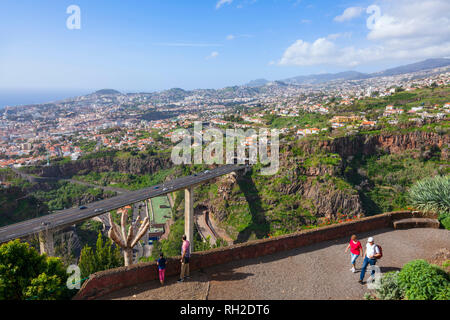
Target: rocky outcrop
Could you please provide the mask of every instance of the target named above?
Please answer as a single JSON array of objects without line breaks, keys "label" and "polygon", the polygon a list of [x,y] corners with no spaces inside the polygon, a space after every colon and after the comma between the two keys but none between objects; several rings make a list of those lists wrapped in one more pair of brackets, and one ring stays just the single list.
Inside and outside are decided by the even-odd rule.
[{"label": "rocky outcrop", "polygon": [[391,154],[399,153],[408,150],[416,151],[417,156],[425,150],[434,147],[439,148],[442,152],[442,157],[445,161],[449,159],[449,152],[450,136],[436,133],[417,130],[415,131],[402,134],[396,133],[385,133],[377,135],[358,135],[339,138],[332,140],[307,141],[305,140],[299,142],[299,147],[309,154],[313,154],[322,151],[339,154],[341,157],[345,158],[359,154],[368,155],[375,154],[379,149]]},{"label": "rocky outcrop", "polygon": [[34,168],[32,173],[42,177],[68,178],[77,175],[83,175],[92,172],[111,172],[129,173],[139,175],[148,174],[152,174],[158,171],[158,170],[170,168],[172,164],[169,157],[164,157],[150,156],[142,158],[142,157],[117,158],[109,157],[98,158],[76,161],[48,166],[42,166]]},{"label": "rocky outcrop", "polygon": [[361,201],[359,195],[351,190],[339,190],[334,186],[325,184],[323,185],[317,183],[313,184],[309,181],[303,185],[300,191],[303,197],[310,200],[312,204],[309,209],[314,216],[331,218],[336,217],[339,213],[343,213],[347,216],[362,216],[364,211],[363,210]]},{"label": "rocky outcrop", "polygon": [[[348,217],[359,216],[364,216],[364,212],[362,200],[357,189],[348,184],[343,176],[348,160],[357,155],[374,155],[380,153],[396,154],[408,151],[414,157],[430,157],[439,154],[443,160],[448,160],[448,146],[450,142],[450,136],[436,133],[417,130],[413,132],[401,133],[388,133],[369,135],[358,135],[326,140],[302,140],[285,147],[286,151],[280,153],[280,171],[269,179],[261,179],[256,176],[252,179],[244,178],[238,175],[232,175],[221,178],[216,182],[218,188],[217,195],[211,195],[205,204],[216,219],[222,222],[226,221],[231,208],[242,208],[243,212],[250,210],[255,203],[262,203],[268,220],[280,220],[286,210],[303,214],[308,212],[316,218],[324,217],[334,219],[340,214]],[[306,214],[303,218],[291,216],[294,225],[306,223],[311,220]],[[255,184],[244,193],[242,187],[250,182]],[[337,153],[341,158],[332,155]],[[265,187],[266,191],[260,192]]]},{"label": "rocky outcrop", "polygon": [[[227,213],[226,208],[229,202],[233,199],[233,195],[232,190],[237,184],[237,177],[238,177],[236,173],[232,173],[221,178],[217,179],[216,183],[218,187],[217,197],[212,197],[209,202],[208,200],[205,204],[209,211],[214,217],[216,219],[221,222],[227,218]],[[242,200],[245,201],[245,198]]]}]

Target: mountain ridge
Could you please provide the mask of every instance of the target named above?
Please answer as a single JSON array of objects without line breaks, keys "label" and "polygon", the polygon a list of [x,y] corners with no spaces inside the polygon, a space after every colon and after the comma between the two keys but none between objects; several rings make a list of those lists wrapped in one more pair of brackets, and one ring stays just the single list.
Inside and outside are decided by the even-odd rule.
[{"label": "mountain ridge", "polygon": [[299,76],[276,81],[271,81],[264,79],[259,79],[253,80],[243,86],[254,87],[263,86],[275,82],[280,82],[293,85],[312,84],[318,84],[336,80],[358,80],[374,78],[375,77],[392,76],[427,70],[442,67],[450,66],[450,59],[444,58],[434,58],[432,59],[428,59],[414,63],[391,68],[381,71],[373,73],[363,73],[356,71],[347,71],[336,73],[315,74]]}]

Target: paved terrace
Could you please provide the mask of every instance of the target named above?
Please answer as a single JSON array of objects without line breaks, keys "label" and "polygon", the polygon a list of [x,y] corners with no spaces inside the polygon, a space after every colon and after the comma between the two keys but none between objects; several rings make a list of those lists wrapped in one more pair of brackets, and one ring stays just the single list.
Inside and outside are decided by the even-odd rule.
[{"label": "paved terrace", "polygon": [[[344,252],[349,240],[347,237],[338,240],[322,242],[312,245],[259,258],[231,262],[227,264],[216,266],[192,273],[192,279],[182,283],[177,283],[177,277],[166,278],[166,286],[161,287],[158,281],[152,281],[118,291],[103,297],[102,299],[143,300],[176,300],[180,299],[191,300],[213,300],[228,299],[232,300],[285,299],[299,300],[318,299],[363,299],[364,293],[368,292],[367,287],[358,283],[360,269],[362,262],[361,258],[357,261],[358,272],[354,274],[350,271],[350,256]],[[364,247],[369,236],[374,236],[376,242],[382,246],[384,257],[378,264],[381,268],[382,273],[400,269],[405,263],[415,259],[429,259],[441,248],[450,249],[450,231],[439,229],[424,229],[394,230],[390,228],[367,233],[358,234]]]}]

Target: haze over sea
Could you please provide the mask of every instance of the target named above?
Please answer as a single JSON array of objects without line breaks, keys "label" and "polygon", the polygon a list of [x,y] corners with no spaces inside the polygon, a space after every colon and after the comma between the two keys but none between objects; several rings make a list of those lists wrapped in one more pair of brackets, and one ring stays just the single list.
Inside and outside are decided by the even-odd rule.
[{"label": "haze over sea", "polygon": [[0,110],[7,106],[13,106],[35,104],[40,104],[64,99],[92,93],[88,90],[78,90],[56,91],[52,91],[20,90],[8,90],[0,89]]}]

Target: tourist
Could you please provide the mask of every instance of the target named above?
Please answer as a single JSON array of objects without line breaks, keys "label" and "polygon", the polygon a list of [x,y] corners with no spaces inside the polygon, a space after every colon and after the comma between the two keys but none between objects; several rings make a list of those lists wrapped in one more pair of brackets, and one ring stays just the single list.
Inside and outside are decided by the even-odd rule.
[{"label": "tourist", "polygon": [[166,260],[163,253],[160,253],[160,258],[157,260],[157,264],[159,272],[159,277],[161,285],[164,285],[165,275],[166,264]]},{"label": "tourist", "polygon": [[[377,257],[379,257],[381,252],[377,245],[374,242],[374,238],[370,237],[366,246],[365,252],[364,255],[364,259],[359,282],[361,284],[365,283],[363,282],[368,264],[369,264],[374,267],[377,261]],[[371,275],[372,278],[375,274],[375,270],[373,268]]]},{"label": "tourist", "polygon": [[182,258],[181,259],[182,266],[181,267],[181,273],[180,278],[177,282],[183,282],[185,279],[190,278],[189,261],[190,263],[190,243],[187,239],[186,235],[184,235],[182,239],[183,239],[183,241],[181,251]]},{"label": "tourist", "polygon": [[351,270],[354,274],[356,271],[356,261],[363,252],[363,249],[361,244],[358,240],[356,235],[352,235],[350,242],[345,251],[346,254],[350,248],[351,256],[351,260],[352,268]]}]

